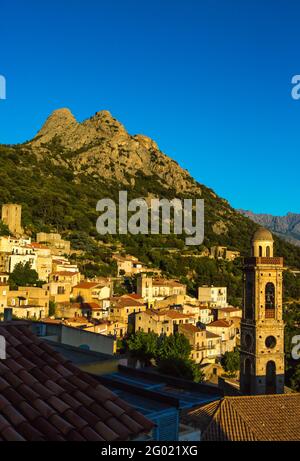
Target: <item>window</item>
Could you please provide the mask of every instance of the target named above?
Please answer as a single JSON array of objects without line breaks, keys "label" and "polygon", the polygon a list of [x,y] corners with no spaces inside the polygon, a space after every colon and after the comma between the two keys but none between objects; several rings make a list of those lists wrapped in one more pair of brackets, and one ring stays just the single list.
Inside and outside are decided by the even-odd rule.
[{"label": "window", "polygon": [[266,248],[266,257],[270,257],[270,248],[268,245]]},{"label": "window", "polygon": [[276,338],[273,336],[268,336],[265,341],[265,344],[268,349],[273,349],[276,345]]},{"label": "window", "polygon": [[262,246],[259,246],[259,257],[262,257]]},{"label": "window", "polygon": [[269,361],[266,366],[266,394],[275,394],[276,392],[276,365],[274,361]]},{"label": "window", "polygon": [[265,308],[268,309],[275,309],[275,287],[273,283],[272,282],[268,282],[266,285],[265,290]]}]

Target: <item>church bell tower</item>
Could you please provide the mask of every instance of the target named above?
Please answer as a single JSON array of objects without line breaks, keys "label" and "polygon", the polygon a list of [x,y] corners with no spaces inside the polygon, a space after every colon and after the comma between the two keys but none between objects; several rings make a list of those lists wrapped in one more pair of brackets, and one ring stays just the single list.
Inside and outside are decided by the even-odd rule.
[{"label": "church bell tower", "polygon": [[262,228],[255,232],[252,241],[252,256],[244,259],[244,292],[243,315],[241,325],[240,390],[245,395],[269,394],[279,394],[284,392],[284,324],[282,318],[282,282],[283,258],[273,256],[273,235],[267,230]]}]

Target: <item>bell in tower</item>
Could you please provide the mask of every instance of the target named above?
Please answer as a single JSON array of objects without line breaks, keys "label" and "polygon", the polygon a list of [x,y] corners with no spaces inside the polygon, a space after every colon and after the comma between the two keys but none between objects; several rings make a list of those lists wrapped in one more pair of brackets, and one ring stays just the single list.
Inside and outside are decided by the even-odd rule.
[{"label": "bell in tower", "polygon": [[243,394],[270,394],[283,393],[284,389],[284,326],[282,318],[282,282],[283,258],[273,256],[273,236],[268,230],[261,228],[255,232],[252,241],[252,257],[244,259],[244,291],[243,314],[241,325],[241,345],[240,388]]}]

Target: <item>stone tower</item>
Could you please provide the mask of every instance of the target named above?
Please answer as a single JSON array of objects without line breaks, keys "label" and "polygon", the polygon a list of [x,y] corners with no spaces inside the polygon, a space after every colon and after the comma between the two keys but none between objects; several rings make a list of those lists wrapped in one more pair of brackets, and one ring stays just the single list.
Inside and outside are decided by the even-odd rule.
[{"label": "stone tower", "polygon": [[252,257],[244,259],[244,296],[243,315],[241,323],[241,353],[240,376],[240,389],[243,394],[279,394],[284,392],[284,324],[282,318],[282,282],[283,258],[273,256],[273,235],[267,230],[262,228],[255,232],[252,241]]},{"label": "stone tower", "polygon": [[3,204],[2,207],[2,219],[3,223],[7,225],[11,233],[16,236],[21,236],[23,232],[23,230],[21,226],[21,220],[22,206],[18,204],[14,204],[8,203],[10,204]]},{"label": "stone tower", "polygon": [[148,303],[152,301],[152,277],[148,277],[145,273],[141,273],[137,279],[137,294],[145,299]]}]

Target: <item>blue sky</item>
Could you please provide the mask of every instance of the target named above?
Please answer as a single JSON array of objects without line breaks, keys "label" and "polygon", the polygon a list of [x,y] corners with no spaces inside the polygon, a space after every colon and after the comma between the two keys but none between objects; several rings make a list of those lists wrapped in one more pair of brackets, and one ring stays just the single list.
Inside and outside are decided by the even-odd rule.
[{"label": "blue sky", "polygon": [[51,111],[61,107],[68,107],[80,121],[103,109],[109,110],[133,134],[142,133],[154,138],[164,152],[175,159],[199,181],[214,189],[219,195],[229,200],[234,207],[281,215],[289,211],[300,213],[299,198],[300,102],[291,98],[291,77],[300,73],[300,2],[288,0],[63,0],[11,0],[0,4],[0,72],[7,80],[7,101],[0,100],[0,143],[18,143],[32,138]]}]

